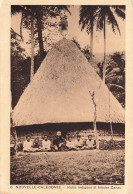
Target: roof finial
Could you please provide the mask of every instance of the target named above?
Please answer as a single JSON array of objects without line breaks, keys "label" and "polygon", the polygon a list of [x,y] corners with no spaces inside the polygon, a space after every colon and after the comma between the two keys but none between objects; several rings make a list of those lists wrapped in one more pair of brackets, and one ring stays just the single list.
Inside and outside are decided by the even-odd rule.
[{"label": "roof finial", "polygon": [[67,17],[65,13],[66,12],[62,10],[60,17],[59,29],[61,34],[63,37],[64,39],[65,37],[68,33],[68,24]]}]

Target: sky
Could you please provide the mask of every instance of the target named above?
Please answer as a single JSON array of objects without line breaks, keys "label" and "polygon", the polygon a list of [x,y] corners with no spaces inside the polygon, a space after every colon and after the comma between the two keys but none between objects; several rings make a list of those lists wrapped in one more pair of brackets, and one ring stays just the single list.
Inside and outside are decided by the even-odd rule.
[{"label": "sky", "polygon": [[[81,7],[77,5],[75,6],[70,6],[71,15],[68,14],[68,33],[66,37],[66,38],[71,39],[75,38],[73,39],[77,40],[82,48],[86,46],[90,46],[90,35],[87,34],[85,30],[83,31],[81,31],[81,26],[79,26],[79,7]],[[125,51],[125,20],[123,20],[120,18],[116,16],[116,18],[118,22],[121,33],[121,35],[120,36],[119,32],[113,33],[110,25],[107,25],[106,30],[107,41],[106,42],[106,49],[108,53],[110,53],[118,51]],[[103,31],[99,32],[99,31],[94,30],[94,35],[93,46],[94,54],[99,54],[103,53],[104,49],[104,42],[103,35]],[[16,33],[20,34],[20,26],[21,14],[17,14],[19,15],[12,16],[11,21],[11,26]],[[30,56],[30,45],[27,45],[26,43],[28,39],[29,38],[26,30],[23,30],[24,39],[23,46],[26,50],[26,51]],[[62,38],[63,37],[58,37],[56,41],[55,42]]]}]

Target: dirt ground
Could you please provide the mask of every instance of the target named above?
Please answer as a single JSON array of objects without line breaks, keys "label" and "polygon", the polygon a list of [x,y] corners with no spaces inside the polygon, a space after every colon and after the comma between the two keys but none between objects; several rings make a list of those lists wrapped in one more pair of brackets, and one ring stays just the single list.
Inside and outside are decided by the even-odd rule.
[{"label": "dirt ground", "polygon": [[63,152],[31,153],[23,153],[19,152],[17,156],[11,156],[11,184],[41,184],[45,185],[49,184],[66,185],[91,185],[95,184],[100,185],[104,184],[111,185],[119,185],[124,184],[124,160],[125,155],[124,148],[120,150],[91,150],[75,151]]}]

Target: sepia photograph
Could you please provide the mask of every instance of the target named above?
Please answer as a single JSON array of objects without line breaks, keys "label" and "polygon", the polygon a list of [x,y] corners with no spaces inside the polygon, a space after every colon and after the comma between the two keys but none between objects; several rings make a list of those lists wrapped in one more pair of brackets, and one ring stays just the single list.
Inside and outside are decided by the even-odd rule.
[{"label": "sepia photograph", "polygon": [[116,185],[125,185],[125,96],[125,77],[126,70],[125,41],[126,5],[21,5],[10,5],[10,18],[11,22],[10,31],[10,92],[11,96],[10,125],[10,185]]}]

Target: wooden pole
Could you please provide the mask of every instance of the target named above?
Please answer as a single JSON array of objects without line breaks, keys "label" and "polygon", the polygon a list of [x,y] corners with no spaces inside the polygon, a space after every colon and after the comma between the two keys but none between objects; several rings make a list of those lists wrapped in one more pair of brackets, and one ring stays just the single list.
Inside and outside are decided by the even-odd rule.
[{"label": "wooden pole", "polygon": [[110,100],[110,91],[111,93],[110,88],[110,84],[109,86],[109,120],[110,124],[111,136],[112,141],[113,139],[113,130],[111,118],[111,113]]},{"label": "wooden pole", "polygon": [[113,140],[113,131],[112,122],[110,122],[111,135],[111,139]]}]

